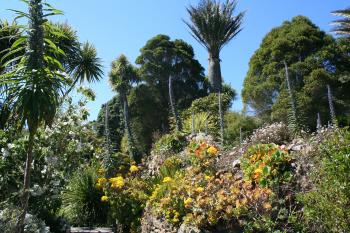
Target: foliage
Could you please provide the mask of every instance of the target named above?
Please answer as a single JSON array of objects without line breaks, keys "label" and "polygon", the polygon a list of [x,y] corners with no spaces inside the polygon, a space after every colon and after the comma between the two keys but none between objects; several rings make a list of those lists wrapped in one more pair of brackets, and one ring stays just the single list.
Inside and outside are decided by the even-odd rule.
[{"label": "foliage", "polygon": [[271,188],[280,186],[285,182],[290,182],[292,177],[291,172],[290,162],[290,158],[287,151],[281,148],[274,144],[259,144],[261,145],[256,145],[248,149],[248,152],[244,156],[241,161],[242,165],[242,169],[244,173],[246,180],[259,185],[263,187],[267,187]]},{"label": "foliage", "polygon": [[350,132],[346,129],[335,130],[333,134],[327,136],[326,140],[322,144],[318,146],[318,155],[315,159],[315,166],[312,170],[311,181],[313,182],[314,188],[308,192],[299,194],[300,201],[304,204],[304,214],[306,226],[307,226],[309,231],[316,232],[348,232],[350,224],[349,220],[350,212],[348,206],[350,194],[350,184],[349,180],[350,168],[349,146],[350,140]]},{"label": "foliage", "polygon": [[303,115],[307,116],[305,124],[310,129],[315,129],[316,125],[317,113],[320,113],[323,125],[329,121],[329,112],[327,98],[327,83],[333,87],[336,111],[345,115],[349,110],[349,106],[345,103],[349,100],[349,96],[346,90],[349,84],[348,77],[349,56],[347,55],[349,50],[349,44],[342,39],[335,39],[321,30],[308,19],[302,16],[297,16],[290,21],[286,21],[279,27],[273,29],[265,36],[260,47],[251,58],[249,66],[249,70],[244,82],[244,87],[242,93],[244,103],[254,110],[261,117],[266,121],[282,121],[286,122],[290,101],[285,78],[285,68],[283,62],[287,62],[289,73],[290,83],[295,99],[297,111]]},{"label": "foliage", "polygon": [[242,140],[244,140],[249,136],[253,133],[252,132],[260,126],[260,122],[259,121],[256,117],[252,116],[248,116],[240,113],[234,112],[227,112],[225,115],[225,134],[226,138],[225,140],[228,145],[236,145],[240,143],[240,135],[242,138]]},{"label": "foliage", "polygon": [[[29,211],[45,221],[52,230],[60,227],[61,219],[58,212],[61,205],[61,199],[59,194],[63,189],[75,170],[84,164],[88,163],[95,158],[102,156],[103,152],[100,139],[98,139],[90,124],[86,125],[87,111],[85,105],[88,99],[82,98],[77,105],[68,100],[64,105],[65,106],[57,115],[54,123],[51,128],[39,128],[34,149],[35,165],[32,171],[32,176],[31,197],[29,201]],[[28,136],[26,132],[13,134],[11,131],[1,131],[0,136],[1,157],[0,158],[0,200],[9,202],[18,205],[19,191],[23,177],[23,171],[19,165],[25,160],[27,139]]]},{"label": "foliage", "polygon": [[107,179],[102,172],[97,180],[96,187],[100,189],[103,193],[100,197],[100,201],[103,203],[108,204],[110,217],[117,220],[115,221],[122,226],[123,232],[138,232],[138,228],[140,225],[141,216],[152,187],[151,183],[140,177],[140,168],[132,163],[131,165],[117,169],[115,176]]},{"label": "foliage", "polygon": [[127,96],[133,84],[139,80],[138,76],[135,68],[130,64],[125,55],[120,55],[116,60],[112,62],[112,66],[111,70],[109,74],[109,80],[111,84],[113,90],[119,93],[119,97],[120,97],[123,104],[123,110],[125,129],[125,133],[127,137],[128,152],[131,158],[135,160],[138,158],[136,145],[135,143],[133,134],[131,130],[129,114],[129,107],[128,103]]},{"label": "foliage", "polygon": [[[96,127],[97,133],[99,137],[106,137],[106,126],[108,124],[109,141],[110,139],[109,146],[113,151],[120,151],[121,147],[120,148],[122,138],[124,134],[124,122],[123,118],[122,105],[119,97],[115,96],[109,101],[107,103],[103,104],[98,115],[96,122],[94,123]],[[107,119],[108,121],[106,125],[106,106],[108,109],[108,114]]]},{"label": "foliage", "polygon": [[[1,207],[0,214],[0,231],[3,233],[11,233],[15,232],[17,220],[20,214],[20,210],[14,206],[9,205],[5,205],[7,206]],[[28,214],[27,214],[25,218],[25,222],[24,233],[49,233],[49,231],[47,230],[44,222],[35,216]]]},{"label": "foliage", "polygon": [[[209,131],[208,133],[213,135],[217,135],[218,133],[218,129],[220,124],[219,119],[218,108],[219,110],[218,103],[218,95],[214,93],[212,93],[207,96],[197,99],[193,101],[190,107],[183,112],[182,116],[184,119],[188,119],[192,117],[192,113],[201,114],[199,113],[204,113],[210,115],[213,120],[215,124],[215,129],[217,130]],[[236,92],[230,87],[224,84],[223,88],[223,92],[221,93],[222,97],[222,111],[225,112],[229,109],[232,103],[236,96]]]},{"label": "foliage", "polygon": [[154,145],[153,149],[153,153],[165,155],[173,155],[182,151],[186,146],[188,142],[186,141],[185,136],[185,135],[181,133],[176,132],[171,134],[167,134],[161,137]]},{"label": "foliage", "polygon": [[216,123],[213,118],[209,113],[205,112],[199,112],[185,119],[183,123],[183,131],[189,134],[193,132],[194,129],[194,133],[200,133],[211,132],[215,131],[216,127],[215,128]]},{"label": "foliage", "polygon": [[85,167],[75,172],[61,195],[62,201],[61,213],[71,222],[71,224],[83,226],[100,226],[106,224],[107,216],[107,212],[108,206],[101,202],[101,196],[103,196],[103,192],[96,187],[96,181],[98,177],[97,173],[96,168],[92,167]]},{"label": "foliage", "polygon": [[[255,187],[249,183],[236,178],[231,172],[219,172],[214,170],[209,164],[213,164],[218,153],[218,149],[214,146],[204,141],[200,142],[192,141],[188,147],[186,154],[193,164],[185,170],[180,169],[170,176],[164,177],[161,183],[156,186],[149,200],[148,204],[157,215],[163,216],[170,222],[178,226],[183,222],[193,224],[200,227],[206,227],[215,226],[219,221],[224,220],[231,221],[240,217],[250,208],[264,208],[262,204],[268,201],[271,191],[265,188]],[[271,208],[266,205],[265,211]]]},{"label": "foliage", "polygon": [[348,37],[350,34],[350,8],[346,8],[348,9],[334,11],[332,14],[343,17],[344,18],[334,21],[333,23],[336,27],[333,28],[332,31],[340,35]]}]

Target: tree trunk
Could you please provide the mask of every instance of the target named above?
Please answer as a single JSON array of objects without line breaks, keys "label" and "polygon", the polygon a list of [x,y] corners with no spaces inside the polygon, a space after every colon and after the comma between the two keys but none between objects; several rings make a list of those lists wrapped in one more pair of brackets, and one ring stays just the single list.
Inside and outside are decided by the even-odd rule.
[{"label": "tree trunk", "polygon": [[24,232],[24,222],[28,207],[28,202],[30,194],[30,179],[31,167],[33,159],[33,149],[34,139],[35,133],[30,131],[29,138],[27,152],[27,157],[25,166],[24,179],[24,187],[21,201],[22,207],[22,211],[18,219],[16,230],[17,233],[21,233]]},{"label": "tree trunk", "polygon": [[177,111],[175,100],[173,92],[173,89],[172,84],[173,78],[171,74],[169,77],[168,86],[169,84],[168,90],[169,88],[169,99],[172,113],[175,119],[175,123],[176,131],[178,131],[178,132],[182,130],[182,125],[181,120]]},{"label": "tree trunk", "polygon": [[124,119],[126,134],[127,132],[128,142],[128,148],[130,155],[131,158],[135,160],[136,160],[136,156],[135,145],[133,136],[130,125],[129,114],[129,108],[126,94],[122,94],[123,104]]},{"label": "tree trunk", "polygon": [[221,73],[220,60],[218,56],[216,57],[211,56],[213,55],[209,55],[209,62],[208,73],[208,77],[210,84],[210,88],[211,92],[217,93],[222,90],[222,80]]}]

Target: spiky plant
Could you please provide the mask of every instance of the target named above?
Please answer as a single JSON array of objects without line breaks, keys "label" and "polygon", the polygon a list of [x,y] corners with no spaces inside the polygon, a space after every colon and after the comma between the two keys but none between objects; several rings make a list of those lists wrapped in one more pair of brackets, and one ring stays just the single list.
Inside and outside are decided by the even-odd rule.
[{"label": "spiky plant", "polygon": [[283,61],[285,69],[285,75],[287,90],[289,96],[290,102],[290,106],[288,114],[288,126],[292,134],[298,134],[302,128],[301,123],[299,119],[300,118],[296,104],[296,102],[294,94],[291,86],[289,74],[288,66],[286,62],[287,61]]},{"label": "spiky plant", "polygon": [[350,36],[350,8],[346,8],[348,9],[333,11],[332,14],[337,16],[344,17],[341,19],[333,21],[333,25],[335,25],[335,27],[331,30],[337,34],[342,35],[348,37]]},{"label": "spiky plant", "polygon": [[335,126],[337,125],[337,121],[336,117],[335,110],[333,102],[333,97],[331,87],[330,85],[327,85],[327,95],[329,106],[330,115],[331,119],[332,125]]},{"label": "spiky plant", "polygon": [[61,195],[62,201],[61,213],[73,224],[78,225],[88,226],[101,225],[106,223],[108,205],[101,202],[101,198],[104,194],[103,191],[96,188],[97,173],[95,167],[87,167],[79,170],[73,175],[64,191],[63,191]]},{"label": "spiky plant", "polygon": [[24,17],[28,19],[29,23],[25,35],[16,40],[9,51],[4,57],[10,57],[23,50],[23,54],[18,55],[13,59],[6,62],[2,65],[5,67],[14,63],[10,70],[0,76],[0,84],[2,87],[6,84],[10,98],[6,101],[13,106],[12,111],[12,116],[16,117],[21,123],[21,130],[26,124],[29,134],[26,163],[25,162],[23,192],[21,200],[22,208],[22,212],[18,220],[16,232],[20,233],[24,231],[24,220],[27,210],[30,191],[30,177],[33,155],[34,138],[40,125],[44,124],[49,125],[52,123],[58,107],[60,97],[68,83],[68,78],[62,74],[63,67],[55,56],[62,52],[52,41],[44,36],[44,28],[50,26],[46,19],[47,16],[62,13],[54,9],[50,5],[39,0],[23,1],[28,4],[29,13],[15,11],[20,15],[17,17]]}]

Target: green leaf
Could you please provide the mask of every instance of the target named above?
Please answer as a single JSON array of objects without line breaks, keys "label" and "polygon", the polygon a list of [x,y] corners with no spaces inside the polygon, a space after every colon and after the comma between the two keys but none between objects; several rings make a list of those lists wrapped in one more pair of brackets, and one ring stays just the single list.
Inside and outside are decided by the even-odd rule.
[{"label": "green leaf", "polygon": [[263,175],[267,176],[268,175],[270,174],[271,168],[269,166],[265,166],[262,170],[263,170]]}]

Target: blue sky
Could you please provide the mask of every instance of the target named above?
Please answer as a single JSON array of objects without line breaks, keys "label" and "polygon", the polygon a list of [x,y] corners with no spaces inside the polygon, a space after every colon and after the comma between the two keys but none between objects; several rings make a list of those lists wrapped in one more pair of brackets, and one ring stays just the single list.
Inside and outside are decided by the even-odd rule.
[{"label": "blue sky", "polygon": [[[158,34],[167,34],[173,39],[183,39],[194,47],[196,57],[205,69],[207,66],[207,51],[191,37],[182,19],[189,19],[185,8],[190,4],[197,4],[199,0],[62,0],[56,1],[52,0],[48,2],[58,9],[63,10],[65,14],[54,19],[63,22],[67,21],[78,33],[80,41],[89,41],[96,46],[99,56],[103,61],[105,73],[104,79],[99,83],[90,85],[97,95],[97,99],[87,105],[91,112],[90,120],[96,119],[100,107],[114,95],[109,86],[107,77],[111,61],[116,58],[119,54],[124,53],[132,63],[139,54],[139,49],[144,46],[147,40]],[[331,11],[348,7],[350,4],[344,0],[239,0],[238,5],[238,11],[246,11],[242,32],[228,45],[224,48],[221,55],[222,63],[222,73],[224,80],[240,93],[244,79],[248,69],[249,59],[260,44],[262,39],[272,28],[280,25],[283,21],[288,20],[297,15],[304,15],[310,18],[314,23],[327,32],[331,29],[330,22],[336,18],[330,14]],[[18,9],[25,10],[23,3],[18,0],[0,0],[0,18],[12,19],[14,14],[5,9]],[[240,95],[233,105],[233,110],[241,110],[242,104]]]}]

